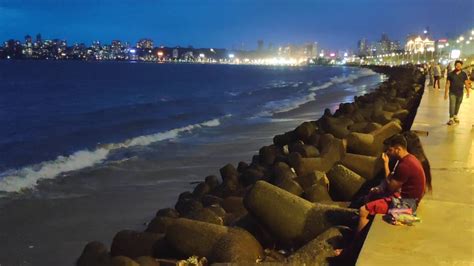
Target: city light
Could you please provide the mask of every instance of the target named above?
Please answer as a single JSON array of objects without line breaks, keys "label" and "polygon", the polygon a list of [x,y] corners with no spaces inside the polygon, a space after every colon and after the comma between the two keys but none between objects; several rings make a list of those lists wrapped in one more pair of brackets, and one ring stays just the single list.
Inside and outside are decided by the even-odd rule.
[{"label": "city light", "polygon": [[205,56],[205,54],[201,53],[199,55],[200,58],[204,58]]},{"label": "city light", "polygon": [[229,54],[228,57],[232,59],[233,58],[236,56],[233,54]]},{"label": "city light", "polygon": [[453,59],[458,59],[460,57],[461,51],[458,49],[453,49],[450,54],[450,58]]},{"label": "city light", "polygon": [[137,52],[135,51],[137,50],[133,49],[128,50],[130,51],[130,53],[134,54]]}]

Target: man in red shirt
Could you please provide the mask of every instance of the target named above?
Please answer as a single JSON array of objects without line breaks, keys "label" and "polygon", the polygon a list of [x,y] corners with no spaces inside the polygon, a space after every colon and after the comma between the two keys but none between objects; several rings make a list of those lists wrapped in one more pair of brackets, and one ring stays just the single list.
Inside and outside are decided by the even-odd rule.
[{"label": "man in red shirt", "polygon": [[384,163],[384,167],[386,175],[386,189],[389,193],[388,196],[369,202],[360,208],[359,223],[356,233],[360,233],[368,223],[370,215],[381,214],[386,214],[389,208],[389,204],[391,200],[391,196],[400,196],[404,198],[416,199],[418,204],[424,195],[426,180],[423,168],[419,160],[407,151],[407,142],[404,136],[400,134],[397,134],[386,141],[387,144],[390,151],[390,156],[398,159],[398,163],[392,172],[389,168],[389,156],[383,152],[382,157]]}]

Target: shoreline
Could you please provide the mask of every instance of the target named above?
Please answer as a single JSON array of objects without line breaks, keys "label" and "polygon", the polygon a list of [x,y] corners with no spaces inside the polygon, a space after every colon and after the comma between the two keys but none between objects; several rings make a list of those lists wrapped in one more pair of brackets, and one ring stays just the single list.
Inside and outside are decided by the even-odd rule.
[{"label": "shoreline", "polygon": [[[273,134],[290,130],[302,122],[322,115],[325,106],[320,101],[330,102],[335,107],[341,102],[360,94],[380,82],[379,75],[362,78],[357,84],[351,84],[350,88],[362,86],[360,92],[343,90],[318,91],[316,99],[307,105],[313,112],[304,111],[299,114],[295,111],[281,115],[288,117],[295,115],[299,117],[272,122],[273,118],[257,119],[244,127],[240,125],[219,129],[205,130],[194,137],[172,141],[166,141],[149,148],[163,151],[167,154],[177,154],[179,158],[159,159],[152,153],[145,156],[144,160],[137,161],[133,159],[106,167],[99,167],[94,170],[84,169],[75,174],[41,181],[37,191],[28,195],[17,197],[12,201],[2,204],[1,212],[6,216],[0,224],[4,228],[11,228],[1,237],[10,244],[0,255],[2,264],[11,265],[22,263],[38,265],[70,265],[76,259],[78,252],[90,239],[99,239],[110,246],[114,234],[123,227],[135,230],[145,230],[144,224],[153,218],[153,213],[156,209],[172,206],[181,192],[185,190],[192,190],[194,182],[211,173],[218,175],[220,167],[229,162],[235,163],[244,158],[251,158],[262,146],[271,143]],[[191,166],[196,168],[182,168],[180,162]],[[58,256],[44,256],[54,251]],[[157,167],[157,160],[164,166]],[[35,217],[33,223],[30,217]]]},{"label": "shoreline", "polygon": [[[350,201],[364,189],[363,184],[380,177],[380,168],[362,169],[367,162],[375,162],[381,147],[380,139],[410,128],[423,91],[416,84],[421,78],[419,73],[415,73],[409,68],[378,68],[373,69],[388,75],[389,79],[380,85],[377,90],[364,96],[354,97],[355,103],[341,103],[333,115],[328,108],[320,120],[305,122],[292,131],[274,137],[274,144],[262,147],[257,155],[253,156],[251,164],[240,162],[237,167],[229,164],[220,169],[222,181],[216,176],[208,176],[191,191],[181,193],[174,209],[167,208],[159,210],[144,232],[127,230],[117,233],[112,242],[110,256],[106,245],[94,241],[87,245],[78,261],[78,265],[88,265],[105,260],[114,263],[125,262],[135,265],[132,259],[140,262],[157,258],[175,261],[194,255],[205,257],[211,262],[234,262],[241,263],[259,260],[283,263],[319,260],[331,256],[327,251],[332,249],[326,246],[326,252],[311,255],[305,245],[325,240],[325,230],[334,230],[327,234],[344,238],[342,231],[335,232],[334,225],[350,226],[350,218],[355,214],[349,208],[333,207],[337,205],[348,206],[340,201]],[[294,232],[292,236],[284,231],[297,226],[298,216],[305,214],[296,212],[289,220],[280,215],[289,215],[277,210],[266,210],[265,203],[274,194],[279,196],[270,201],[277,205],[294,207],[286,210],[291,213],[294,208],[316,213],[320,224],[316,232]],[[339,215],[339,221],[328,221],[320,215],[333,208]],[[229,250],[214,250],[212,246],[223,237],[229,242]],[[364,135],[374,134],[376,142],[364,143]],[[329,182],[333,190],[325,190],[323,184]],[[290,256],[277,253],[281,249],[286,250]],[[210,243],[205,251],[200,243]],[[188,232],[187,238],[180,234],[184,231]],[[316,176],[310,175],[313,171],[317,172]],[[159,249],[151,248],[158,245]],[[192,240],[193,235],[198,239]]]}]

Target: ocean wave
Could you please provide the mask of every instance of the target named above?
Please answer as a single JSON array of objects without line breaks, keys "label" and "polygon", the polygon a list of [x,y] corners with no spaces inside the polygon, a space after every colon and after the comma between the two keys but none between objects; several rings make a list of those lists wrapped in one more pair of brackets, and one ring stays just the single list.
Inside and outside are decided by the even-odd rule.
[{"label": "ocean wave", "polygon": [[[126,141],[120,143],[102,144],[98,146],[95,150],[80,150],[68,156],[59,156],[54,160],[47,161],[37,164],[24,167],[20,169],[10,169],[0,174],[0,192],[18,192],[22,190],[35,187],[39,179],[52,179],[63,173],[78,170],[85,168],[94,166],[104,162],[107,158],[111,151],[118,149],[139,146],[146,146],[155,142],[176,138],[183,134],[205,127],[218,127],[221,123],[221,117],[204,122],[170,130],[165,132],[141,136],[125,140]],[[227,115],[222,118],[227,118],[232,115]]]},{"label": "ocean wave", "polygon": [[348,75],[331,77],[329,81],[317,86],[310,87],[308,90],[310,93],[304,96],[281,100],[271,101],[267,103],[263,106],[263,111],[255,117],[267,117],[271,116],[276,113],[280,113],[287,112],[291,110],[295,109],[306,103],[316,100],[316,91],[328,88],[334,85],[339,84],[346,83],[350,83],[360,78],[377,74],[369,69],[360,69],[357,73],[353,73]]}]

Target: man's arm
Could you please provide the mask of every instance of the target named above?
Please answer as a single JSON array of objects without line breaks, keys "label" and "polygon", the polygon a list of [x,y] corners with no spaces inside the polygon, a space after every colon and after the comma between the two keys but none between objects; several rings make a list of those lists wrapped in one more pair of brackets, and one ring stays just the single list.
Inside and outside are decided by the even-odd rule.
[{"label": "man's arm", "polygon": [[445,91],[444,98],[445,100],[449,98],[448,97],[450,86],[450,82],[449,78],[447,78],[445,87]]},{"label": "man's arm", "polygon": [[384,152],[383,154],[382,152],[382,159],[384,163],[384,167],[385,177],[387,180],[388,183],[388,178],[390,174],[389,163],[389,159],[388,155]]},{"label": "man's arm", "polygon": [[468,99],[470,95],[471,83],[469,79],[467,79],[466,78],[465,83],[466,95]]}]

